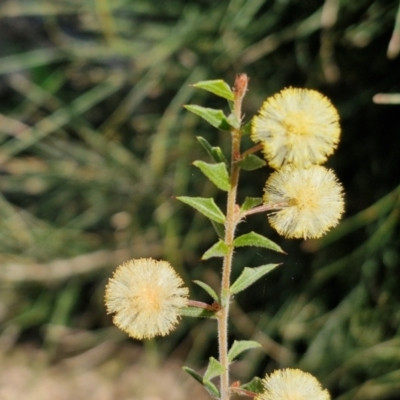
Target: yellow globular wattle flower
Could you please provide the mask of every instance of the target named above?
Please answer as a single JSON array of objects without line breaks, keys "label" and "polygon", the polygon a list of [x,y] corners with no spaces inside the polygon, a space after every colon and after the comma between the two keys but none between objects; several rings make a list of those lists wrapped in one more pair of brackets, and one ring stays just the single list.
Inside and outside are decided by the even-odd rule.
[{"label": "yellow globular wattle flower", "polygon": [[280,234],[288,238],[318,238],[338,223],[344,210],[343,189],[332,170],[316,165],[306,169],[299,169],[289,165],[272,173],[266,183],[264,194],[264,203],[272,206],[276,211],[271,212],[268,216],[270,224]]},{"label": "yellow globular wattle flower", "polygon": [[264,392],[257,396],[255,400],[329,400],[330,396],[327,390],[322,388],[318,380],[310,374],[297,369],[289,369],[277,370],[263,379]]},{"label": "yellow globular wattle flower", "polygon": [[180,317],[180,309],[186,306],[188,302],[188,290],[179,276],[168,262],[155,260],[150,258],[132,259],[119,266],[106,286],[105,299],[108,313],[115,313],[113,321],[117,327],[124,331],[130,336],[137,339],[151,338],[155,336],[164,336],[174,329]]},{"label": "yellow globular wattle flower", "polygon": [[340,136],[339,114],[328,98],[314,90],[294,88],[287,88],[267,99],[263,104],[258,115],[253,118],[251,129],[251,137],[254,142],[261,142],[264,155],[270,166],[277,169],[286,164],[291,164],[298,167],[307,167],[313,164],[322,164],[327,158],[336,149]]}]

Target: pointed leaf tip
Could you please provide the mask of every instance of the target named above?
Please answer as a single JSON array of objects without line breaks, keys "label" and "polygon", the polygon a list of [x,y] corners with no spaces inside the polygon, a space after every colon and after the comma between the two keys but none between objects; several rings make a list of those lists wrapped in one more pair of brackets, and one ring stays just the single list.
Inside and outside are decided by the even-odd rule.
[{"label": "pointed leaf tip", "polygon": [[241,341],[237,341],[235,340],[232,346],[229,351],[228,355],[228,359],[230,363],[231,362],[240,354],[245,351],[249,349],[256,348],[261,346],[258,342],[252,341],[247,341],[245,340]]},{"label": "pointed leaf tip", "polygon": [[213,257],[223,257],[228,254],[229,250],[228,246],[221,240],[220,240],[216,243],[202,255],[202,260],[206,260]]},{"label": "pointed leaf tip", "polygon": [[182,369],[195,379],[197,381],[204,386],[204,387],[211,396],[216,399],[219,398],[220,394],[219,391],[215,385],[211,382],[207,380],[203,379],[203,377],[195,371],[187,366],[183,366]]},{"label": "pointed leaf tip", "polygon": [[247,383],[240,386],[240,388],[256,394],[259,394],[265,391],[264,387],[263,381],[262,379],[258,377],[254,377],[251,381]]},{"label": "pointed leaf tip", "polygon": [[266,165],[266,161],[257,156],[253,154],[249,154],[243,159],[238,162],[238,165],[243,169],[247,171],[252,171],[263,167]]},{"label": "pointed leaf tip", "polygon": [[224,224],[225,220],[225,216],[216,204],[212,198],[189,197],[185,196],[180,196],[175,198],[190,206],[194,208],[208,218],[220,224]]},{"label": "pointed leaf tip", "polygon": [[222,374],[225,370],[225,369],[221,363],[213,357],[210,357],[208,366],[203,378],[204,382],[210,381],[212,379]]},{"label": "pointed leaf tip", "polygon": [[235,239],[233,243],[235,247],[252,246],[261,247],[285,254],[281,247],[269,239],[253,231],[246,234],[240,236]]},{"label": "pointed leaf tip", "polygon": [[210,92],[216,95],[232,101],[234,100],[234,94],[229,86],[225,81],[221,80],[209,80],[205,81],[201,81],[196,83],[192,85],[193,87],[202,89]]},{"label": "pointed leaf tip", "polygon": [[236,294],[242,291],[248,287],[262,277],[276,268],[279,264],[269,264],[253,268],[245,267],[241,274],[238,278],[232,285],[230,289],[231,294]]},{"label": "pointed leaf tip", "polygon": [[213,160],[218,163],[222,162],[227,163],[227,161],[220,147],[214,147],[210,145],[208,141],[204,138],[200,136],[197,136],[196,138],[206,151]]},{"label": "pointed leaf tip", "polygon": [[222,162],[215,164],[211,164],[198,160],[192,163],[201,170],[206,177],[210,179],[218,188],[224,191],[229,191],[231,186],[230,184],[228,172],[226,168],[226,163]]},{"label": "pointed leaf tip", "polygon": [[219,299],[217,294],[216,293],[210,286],[203,282],[198,280],[196,280],[192,281],[202,288],[217,302],[219,302]]},{"label": "pointed leaf tip", "polygon": [[222,110],[218,110],[204,107],[196,105],[184,105],[184,108],[193,113],[199,116],[205,120],[210,124],[216,128],[221,130],[230,131],[231,127],[226,116],[224,114]]}]

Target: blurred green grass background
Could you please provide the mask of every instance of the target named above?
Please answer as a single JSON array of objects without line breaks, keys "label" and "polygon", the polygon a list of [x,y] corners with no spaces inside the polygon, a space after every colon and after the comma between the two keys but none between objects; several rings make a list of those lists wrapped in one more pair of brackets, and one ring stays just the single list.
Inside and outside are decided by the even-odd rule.
[{"label": "blurred green grass background", "polygon": [[[203,368],[208,357],[216,354],[214,322],[185,320],[171,336],[144,345],[128,339],[112,325],[103,305],[104,284],[118,263],[130,258],[150,256],[169,260],[191,287],[192,297],[208,301],[190,282],[197,278],[217,287],[219,260],[200,261],[201,254],[216,240],[209,222],[172,198],[176,195],[215,196],[223,207],[224,200],[190,163],[197,158],[207,159],[195,138],[199,135],[227,150],[228,138],[181,108],[186,102],[224,109],[224,101],[193,89],[189,84],[206,79],[223,79],[232,84],[236,73],[246,72],[251,78],[244,106],[247,121],[255,114],[266,97],[288,86],[315,88],[330,97],[341,115],[343,134],[339,149],[327,164],[336,170],[346,189],[346,215],[342,224],[321,240],[303,242],[278,238],[262,216],[252,217],[240,228],[244,231],[256,230],[278,242],[290,254],[284,258],[259,249],[237,252],[234,275],[243,267],[277,260],[285,265],[247,293],[238,296],[233,309],[232,338],[260,340],[263,350],[248,352],[232,366],[234,379],[245,380],[283,366],[300,367],[315,374],[337,399],[398,399],[400,391],[400,336],[399,187],[400,105],[373,104],[375,93],[400,93],[399,70],[400,22],[398,1],[336,0],[317,1],[275,0],[167,0],[77,0],[73,1],[9,0],[0,2],[0,285],[0,345],[5,352],[29,344],[43,349],[50,364],[114,343],[95,363],[100,364],[120,346],[136,347],[154,362],[176,359],[195,368]],[[260,196],[269,171],[243,172],[239,197]]]}]

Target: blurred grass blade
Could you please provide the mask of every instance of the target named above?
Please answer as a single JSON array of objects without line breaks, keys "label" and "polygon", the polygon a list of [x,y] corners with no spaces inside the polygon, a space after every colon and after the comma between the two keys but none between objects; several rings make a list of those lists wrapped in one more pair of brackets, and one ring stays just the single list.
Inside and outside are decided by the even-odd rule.
[{"label": "blurred grass blade", "polygon": [[35,144],[67,123],[77,116],[85,112],[109,96],[122,87],[123,81],[113,76],[109,78],[89,91],[83,94],[69,105],[62,108],[56,111],[48,117],[41,120],[34,126],[21,133],[18,138],[2,146],[0,157],[0,163],[3,163],[20,152]]},{"label": "blurred grass blade", "polygon": [[29,51],[24,53],[20,53],[3,57],[0,58],[0,75],[24,70],[61,61],[66,58],[66,53],[56,48],[52,48],[50,49],[41,49]]}]

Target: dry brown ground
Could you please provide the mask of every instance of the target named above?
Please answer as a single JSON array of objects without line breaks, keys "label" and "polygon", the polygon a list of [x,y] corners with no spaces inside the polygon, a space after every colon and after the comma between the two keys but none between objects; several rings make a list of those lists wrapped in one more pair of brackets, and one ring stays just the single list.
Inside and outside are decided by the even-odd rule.
[{"label": "dry brown ground", "polygon": [[[103,352],[101,348],[59,361],[50,365],[46,360],[47,355],[44,351],[27,346],[20,347],[1,353],[0,358],[0,400],[88,400],[92,399],[99,400],[205,400],[209,398],[200,385],[183,372],[178,362],[169,360],[156,367],[151,366],[140,348],[131,348],[117,349],[114,345],[115,353],[110,357],[110,347]],[[107,358],[97,356],[99,354],[108,354]]]}]

